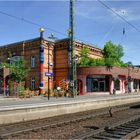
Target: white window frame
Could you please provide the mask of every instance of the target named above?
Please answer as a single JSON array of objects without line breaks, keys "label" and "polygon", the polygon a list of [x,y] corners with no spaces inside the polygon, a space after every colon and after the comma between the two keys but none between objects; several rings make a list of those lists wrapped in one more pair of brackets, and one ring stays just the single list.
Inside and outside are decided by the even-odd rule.
[{"label": "white window frame", "polygon": [[33,56],[31,56],[31,68],[35,68],[35,57]]},{"label": "white window frame", "polygon": [[35,84],[36,80],[35,82],[35,77],[32,77],[31,80],[31,90],[35,90]]},{"label": "white window frame", "polygon": [[10,66],[11,65],[15,64],[14,65],[16,64],[14,62],[18,61],[23,57],[21,56],[14,56],[10,58],[9,57],[10,62]]}]

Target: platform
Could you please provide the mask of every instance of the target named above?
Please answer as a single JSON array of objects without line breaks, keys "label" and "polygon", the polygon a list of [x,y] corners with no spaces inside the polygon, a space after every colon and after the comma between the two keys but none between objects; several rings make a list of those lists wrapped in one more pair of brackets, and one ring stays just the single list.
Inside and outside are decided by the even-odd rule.
[{"label": "platform", "polygon": [[129,103],[140,102],[140,92],[135,94],[111,95],[101,96],[96,95],[78,96],[73,98],[65,97],[57,97],[59,98],[51,97],[49,101],[48,98],[43,96],[30,98],[28,99],[20,99],[16,98],[14,99],[1,97],[0,100],[0,124],[3,124],[12,123],[24,121],[37,119],[51,117],[66,114],[73,113],[90,110],[97,109],[119,105],[125,104]]}]

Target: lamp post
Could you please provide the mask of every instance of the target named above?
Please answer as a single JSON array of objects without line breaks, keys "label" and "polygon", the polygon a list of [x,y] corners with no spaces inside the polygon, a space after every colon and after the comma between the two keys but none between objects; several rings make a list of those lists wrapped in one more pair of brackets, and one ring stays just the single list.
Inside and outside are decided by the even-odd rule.
[{"label": "lamp post", "polygon": [[40,28],[39,30],[40,34],[40,45],[39,54],[40,68],[40,82],[39,91],[39,95],[42,94],[44,85],[43,80],[43,76],[44,62],[44,47],[42,43],[43,37],[44,28]]},{"label": "lamp post", "polygon": [[45,31],[44,28],[40,28],[39,30],[40,34],[40,38],[43,39],[43,32]]},{"label": "lamp post", "polygon": [[53,77],[53,74],[51,70],[50,72],[50,67],[53,67],[53,64],[50,60],[50,54],[51,56],[50,51],[50,47],[52,47],[52,43],[50,41],[48,44],[48,101],[50,98],[50,80],[51,78],[49,77]]},{"label": "lamp post", "polygon": [[130,80],[130,66],[132,66],[132,62],[128,62],[127,65],[128,63],[128,70],[127,83],[128,83],[127,86],[127,92],[130,93],[131,93],[131,89]]},{"label": "lamp post", "polygon": [[[48,73],[50,73],[50,56],[49,58],[50,52],[50,42],[48,45]],[[48,101],[50,98],[50,76],[48,76]]]}]

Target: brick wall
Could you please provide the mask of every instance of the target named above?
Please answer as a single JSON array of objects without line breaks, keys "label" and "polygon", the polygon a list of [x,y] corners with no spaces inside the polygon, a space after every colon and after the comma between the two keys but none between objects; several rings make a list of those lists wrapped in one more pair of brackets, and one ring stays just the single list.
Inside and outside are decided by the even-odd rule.
[{"label": "brick wall", "polygon": [[[55,80],[58,87],[59,85],[59,81],[63,79],[67,79],[68,77],[68,48],[69,44],[68,39],[64,39],[66,40],[61,40],[55,44],[55,55],[54,53],[55,61],[55,65],[56,63],[54,71],[55,73]],[[84,48],[89,48],[90,52],[89,51],[89,56],[92,58],[101,58],[103,57],[102,50],[97,48],[95,48],[92,46],[81,43],[77,41],[75,41],[74,48],[75,46],[74,50],[74,54],[76,55],[80,55],[81,49]]]},{"label": "brick wall", "polygon": [[[44,48],[44,67],[43,72],[44,90],[47,90],[48,88],[48,78],[49,77],[45,76],[45,72],[48,72],[48,46],[50,50],[49,56],[50,60],[50,62],[54,63],[54,66],[50,66],[50,73],[54,73],[55,76],[50,79],[50,88],[53,88],[54,84],[54,80],[57,86],[59,86],[59,81],[63,79],[67,79],[68,75],[68,48],[69,44],[68,39],[66,39],[55,42],[55,44],[51,42],[44,39],[45,40],[40,41],[40,38],[36,38],[36,39],[29,40],[3,46],[1,46],[0,51],[0,61],[4,62],[8,62],[7,58],[11,56],[8,54],[19,56],[23,56],[26,62],[26,68],[28,69],[28,73],[25,80],[26,81],[25,83],[26,87],[30,88],[31,86],[31,81],[32,77],[34,77],[36,82],[35,83],[35,89],[37,90],[39,89],[40,77],[40,71],[39,52],[39,48],[41,43],[43,44]],[[91,58],[101,58],[102,56],[102,50],[97,48],[92,47],[92,46],[81,43],[77,41],[75,42],[75,46],[74,53],[76,54],[80,54],[81,49],[85,47],[89,48],[90,50],[90,54],[89,54]],[[33,68],[31,68],[31,57],[34,56],[35,58],[35,67]]]}]

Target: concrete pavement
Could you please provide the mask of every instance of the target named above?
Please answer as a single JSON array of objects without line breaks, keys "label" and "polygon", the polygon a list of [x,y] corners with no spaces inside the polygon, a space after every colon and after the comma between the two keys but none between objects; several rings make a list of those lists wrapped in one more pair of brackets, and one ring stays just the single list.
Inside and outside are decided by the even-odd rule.
[{"label": "concrete pavement", "polygon": [[8,97],[0,96],[0,109],[5,106],[6,107],[11,107],[9,108],[16,106],[28,106],[33,105],[37,106],[39,104],[51,105],[54,104],[67,103],[83,101],[90,100],[95,101],[104,100],[108,100],[122,98],[126,98],[126,97],[130,98],[134,96],[136,97],[137,95],[139,98],[140,94],[140,93],[134,93],[132,94],[127,94],[111,95],[97,95],[97,94],[95,95],[93,94],[81,96],[75,96],[74,98],[68,97],[50,97],[50,100],[48,100],[48,97],[40,96],[36,96],[29,98],[18,98]]},{"label": "concrete pavement", "polygon": [[0,124],[4,124],[18,122],[25,120],[32,120],[41,118],[45,118],[55,116],[66,114],[73,113],[90,110],[119,105],[125,104],[129,103],[140,102],[140,94],[136,93],[136,94],[111,95],[107,95],[101,96],[94,95],[78,96],[73,98],[65,97],[61,97],[55,98],[57,97],[51,97],[49,101],[47,97],[40,96],[24,99],[13,99],[0,97]]}]

